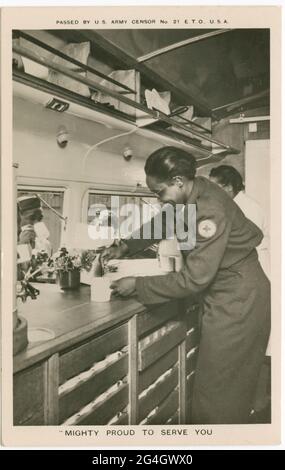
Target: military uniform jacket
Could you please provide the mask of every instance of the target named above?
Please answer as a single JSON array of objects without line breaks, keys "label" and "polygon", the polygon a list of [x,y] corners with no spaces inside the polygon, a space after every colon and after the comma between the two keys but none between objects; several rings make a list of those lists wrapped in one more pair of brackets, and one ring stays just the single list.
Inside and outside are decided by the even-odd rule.
[{"label": "military uniform jacket", "polygon": [[[232,199],[220,188],[215,184],[203,177],[197,177],[194,181],[193,188],[187,204],[196,204],[196,243],[193,250],[182,251],[184,259],[184,268],[180,271],[158,276],[137,277],[136,282],[136,289],[139,300],[143,303],[148,304],[160,303],[172,299],[185,297],[202,293],[213,283],[219,270],[227,269],[247,258],[252,251],[259,245],[263,237],[261,230],[252,222],[248,220]],[[137,239],[134,237],[125,241],[128,246],[130,256],[152,244],[154,240]],[[142,238],[143,225],[140,230]]]},{"label": "military uniform jacket", "polygon": [[[187,204],[196,204],[196,243],[193,249],[182,252],[185,262],[182,271],[160,276],[140,277],[136,278],[136,291],[141,302],[147,304],[157,303],[198,294],[201,300],[201,328],[198,357],[196,366],[190,416],[192,424],[241,424],[248,423],[254,399],[256,387],[268,340],[270,328],[270,285],[258,261],[256,250],[263,236],[259,228],[245,216],[236,204],[221,188],[202,177],[197,177]],[[127,241],[130,253],[134,253],[141,247],[147,246],[153,240],[139,240],[131,239]]]}]

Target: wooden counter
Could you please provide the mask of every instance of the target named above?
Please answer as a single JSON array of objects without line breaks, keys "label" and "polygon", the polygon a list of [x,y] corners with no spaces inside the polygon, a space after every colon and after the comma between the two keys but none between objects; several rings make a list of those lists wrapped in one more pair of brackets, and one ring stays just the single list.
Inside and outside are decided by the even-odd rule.
[{"label": "wooden counter", "polygon": [[19,313],[27,319],[29,328],[44,328],[54,332],[54,338],[47,341],[30,343],[26,350],[14,357],[14,425],[22,425],[95,424],[169,424],[191,422],[189,413],[199,334],[198,327],[199,307],[188,302],[170,302],[154,306],[144,306],[134,298],[125,300],[116,298],[106,303],[90,302],[90,286],[83,286],[77,291],[61,292],[56,285],[43,284],[39,286],[41,292],[37,300],[29,300],[19,308]]},{"label": "wooden counter", "polygon": [[36,362],[64,349],[89,337],[91,334],[98,333],[122,322],[125,321],[133,315],[140,312],[145,311],[145,307],[134,299],[119,299],[115,298],[110,302],[102,303],[90,302],[90,286],[82,285],[78,291],[61,291],[56,284],[37,284],[36,287],[40,289],[40,294],[36,300],[32,300],[28,297],[27,303],[19,303],[19,314],[25,317],[28,322],[28,328],[34,328],[39,327],[48,329],[53,331],[55,335],[54,339],[48,341],[35,343],[29,343],[28,347],[25,351],[18,354],[14,359],[14,373],[31,365]]}]

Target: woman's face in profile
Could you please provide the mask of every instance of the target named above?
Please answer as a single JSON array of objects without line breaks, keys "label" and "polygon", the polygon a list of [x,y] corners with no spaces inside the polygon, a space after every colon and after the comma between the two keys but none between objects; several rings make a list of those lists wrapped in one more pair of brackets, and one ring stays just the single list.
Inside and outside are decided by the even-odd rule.
[{"label": "woman's face in profile", "polygon": [[162,181],[155,177],[156,176],[147,175],[146,180],[147,185],[151,192],[156,195],[159,203],[164,204],[168,203],[173,205],[178,204],[184,204],[184,196],[183,187],[179,186],[176,181]]},{"label": "woman's face in profile", "polygon": [[34,222],[40,222],[43,218],[43,214],[42,209],[36,209],[31,216],[31,220]]}]

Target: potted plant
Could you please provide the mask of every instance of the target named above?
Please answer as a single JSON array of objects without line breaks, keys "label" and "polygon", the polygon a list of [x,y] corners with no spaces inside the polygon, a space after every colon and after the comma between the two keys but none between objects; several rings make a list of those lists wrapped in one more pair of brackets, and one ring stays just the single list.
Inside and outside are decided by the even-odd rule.
[{"label": "potted plant", "polygon": [[82,267],[87,273],[91,272],[93,265],[94,262],[97,256],[97,252],[96,250],[86,249],[88,250],[83,250],[81,256]]},{"label": "potted plant", "polygon": [[[43,273],[48,273],[49,276],[52,271],[51,262],[48,253],[43,250],[41,252],[32,255],[29,261],[22,262],[19,254],[17,266],[16,299],[21,299],[22,302],[26,302],[27,298],[36,299],[40,292],[36,287],[31,284],[33,282]],[[17,307],[13,311],[13,354],[15,355],[26,347],[28,343],[28,328],[26,319],[18,314]],[[28,246],[26,251],[29,253]]]},{"label": "potted plant", "polygon": [[70,252],[63,246],[53,257],[53,266],[55,271],[57,275],[58,283],[62,290],[74,290],[79,288],[80,284],[80,271],[82,268],[82,263],[81,256],[78,252],[74,251]]},{"label": "potted plant", "polygon": [[95,250],[89,249],[82,251],[81,259],[82,263],[81,282],[85,284],[91,285],[94,278],[102,276],[108,272],[114,272],[118,269],[117,266],[108,265],[107,263],[102,263],[100,256],[102,252],[104,247],[100,247]]},{"label": "potted plant", "polygon": [[83,268],[81,272],[81,282],[84,284],[91,285],[93,278],[94,280],[95,272],[95,267],[96,261],[98,254],[96,250],[86,249],[88,250],[83,250],[82,255],[82,268]]}]

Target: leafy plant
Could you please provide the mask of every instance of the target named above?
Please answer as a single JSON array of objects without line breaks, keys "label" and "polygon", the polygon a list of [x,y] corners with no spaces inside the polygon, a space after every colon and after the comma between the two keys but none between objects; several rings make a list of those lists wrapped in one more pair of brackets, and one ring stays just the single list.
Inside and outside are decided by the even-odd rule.
[{"label": "leafy plant", "polygon": [[65,272],[75,270],[75,269],[79,270],[83,268],[82,260],[81,258],[81,254],[76,251],[77,250],[72,250],[72,252],[68,252],[68,250],[64,247],[62,247],[53,257],[53,267],[56,272],[63,271]]},{"label": "leafy plant", "polygon": [[96,250],[84,250],[81,255],[82,268],[89,272],[91,271],[93,263],[97,255],[97,254]]}]

